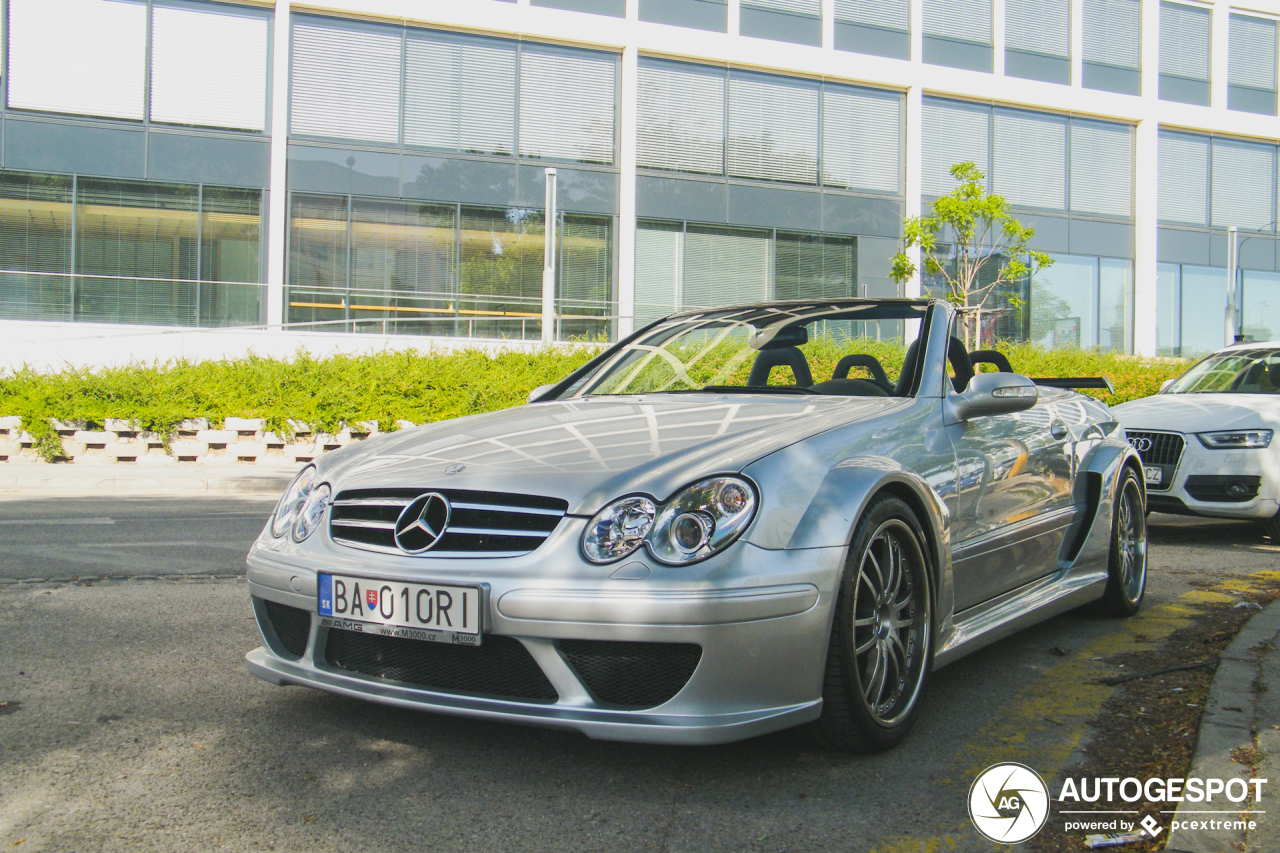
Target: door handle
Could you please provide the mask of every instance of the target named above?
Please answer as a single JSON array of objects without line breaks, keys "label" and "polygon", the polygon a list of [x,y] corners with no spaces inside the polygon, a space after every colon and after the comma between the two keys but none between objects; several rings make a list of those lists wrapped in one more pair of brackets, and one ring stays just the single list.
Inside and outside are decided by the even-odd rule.
[{"label": "door handle", "polygon": [[1055,420],[1051,422],[1049,430],[1052,438],[1056,440],[1061,440],[1067,437],[1067,429],[1063,421]]}]

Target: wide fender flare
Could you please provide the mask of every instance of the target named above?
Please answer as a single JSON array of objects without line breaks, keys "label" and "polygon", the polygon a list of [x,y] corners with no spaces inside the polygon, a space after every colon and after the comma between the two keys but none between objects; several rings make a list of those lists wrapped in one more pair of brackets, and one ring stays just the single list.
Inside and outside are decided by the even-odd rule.
[{"label": "wide fender flare", "polygon": [[938,601],[943,599],[942,593],[951,589],[951,568],[949,535],[950,510],[920,475],[886,456],[859,456],[842,461],[830,469],[795,527],[785,547],[789,549],[839,547],[849,547],[857,522],[873,499],[882,492],[890,492],[905,500],[916,512],[926,537],[925,549],[929,552],[934,569],[934,588]]},{"label": "wide fender flare", "polygon": [[1104,566],[1110,552],[1111,536],[1111,522],[1117,491],[1122,473],[1127,466],[1135,469],[1145,505],[1145,487],[1140,456],[1126,441],[1113,436],[1098,440],[1081,455],[1073,498],[1077,505],[1084,508],[1075,529],[1069,532],[1067,542],[1080,542],[1072,561],[1077,567],[1101,561]]}]

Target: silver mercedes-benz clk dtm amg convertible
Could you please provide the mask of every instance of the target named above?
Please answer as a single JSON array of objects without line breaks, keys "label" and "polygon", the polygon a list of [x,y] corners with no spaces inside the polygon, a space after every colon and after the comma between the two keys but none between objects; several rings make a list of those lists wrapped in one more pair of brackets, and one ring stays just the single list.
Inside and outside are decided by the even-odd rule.
[{"label": "silver mercedes-benz clk dtm amg convertible", "polygon": [[[684,744],[726,742],[802,724],[831,746],[866,751],[885,749],[903,739],[918,712],[931,670],[1043,619],[1090,602],[1119,617],[1139,610],[1147,578],[1142,465],[1108,407],[1091,398],[1013,373],[998,352],[966,353],[953,307],[937,300],[846,300],[771,303],[679,314],[650,325],[607,350],[559,383],[535,390],[529,405],[391,433],[324,456],[298,474],[248,555],[248,583],[264,644],[246,655],[250,672],[277,685],[296,684],[403,707],[580,730],[593,738]],[[904,355],[883,341],[912,340]],[[983,361],[1002,369],[974,374]]]}]

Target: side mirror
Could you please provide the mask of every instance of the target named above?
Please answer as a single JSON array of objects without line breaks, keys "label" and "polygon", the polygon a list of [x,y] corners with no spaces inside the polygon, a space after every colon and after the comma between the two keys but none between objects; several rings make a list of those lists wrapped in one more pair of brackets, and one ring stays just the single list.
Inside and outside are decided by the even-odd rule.
[{"label": "side mirror", "polygon": [[952,414],[957,421],[966,421],[979,417],[1018,412],[1032,408],[1038,400],[1038,388],[1030,379],[1020,374],[1002,373],[977,373],[970,381],[966,390],[961,394],[948,398]]},{"label": "side mirror", "polygon": [[533,389],[529,394],[527,398],[527,403],[532,403],[536,401],[544,394],[553,388],[555,384],[544,384]]},{"label": "side mirror", "polygon": [[1165,392],[1176,380],[1174,379],[1168,379],[1161,383],[1159,391],[1161,393]]}]

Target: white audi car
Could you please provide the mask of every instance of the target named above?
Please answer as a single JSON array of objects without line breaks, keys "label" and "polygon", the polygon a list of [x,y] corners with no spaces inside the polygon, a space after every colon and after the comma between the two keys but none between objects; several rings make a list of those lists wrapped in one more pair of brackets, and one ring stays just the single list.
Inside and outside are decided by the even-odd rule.
[{"label": "white audi car", "polygon": [[1150,511],[1225,518],[1258,519],[1266,524],[1268,535],[1280,540],[1280,443],[1272,443],[1280,424],[1280,342],[1238,344],[1207,356],[1155,395],[1118,406],[1113,409],[1127,431],[1128,441],[1142,458]]}]

